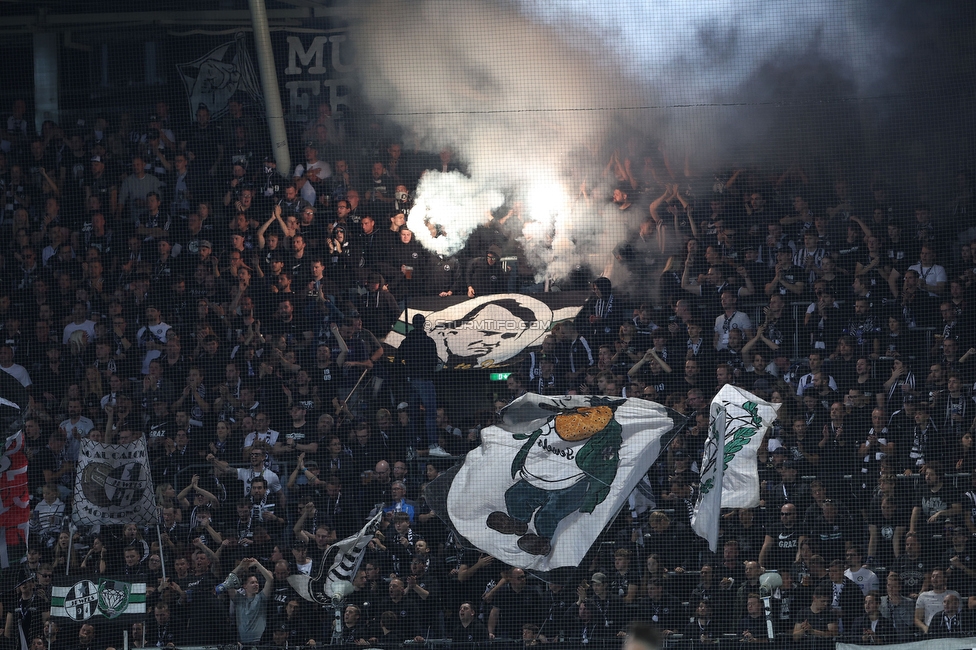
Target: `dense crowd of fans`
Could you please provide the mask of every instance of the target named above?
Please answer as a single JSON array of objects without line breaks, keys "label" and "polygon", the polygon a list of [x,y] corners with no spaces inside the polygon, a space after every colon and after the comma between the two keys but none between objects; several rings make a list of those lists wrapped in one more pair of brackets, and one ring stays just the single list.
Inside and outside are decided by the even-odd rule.
[{"label": "dense crowd of fans", "polygon": [[[938,202],[924,186],[903,197],[876,179],[866,188],[839,177],[826,191],[797,168],[773,179],[740,169],[702,187],[653,158],[615,151],[606,167],[606,208],[641,226],[614,254],[643,289],[621,294],[607,278],[586,279],[589,296],[575,319],[560,322],[513,373],[497,402],[469,395],[464,410],[445,409],[434,385],[438,354],[419,319],[398,350],[383,344],[408,296],[481,296],[526,288],[533,270],[499,261],[520,254],[511,213],[476,231],[464,253],[444,259],[421,249],[403,223],[421,173],[459,169],[450,152],[428,157],[372,135],[345,133],[324,105],[302,134],[301,162],[292,170],[276,170],[260,125],[236,100],[218,124],[202,105],[193,124],[178,126],[160,101],[145,124],[128,116],[63,129],[49,122],[36,137],[24,102],[18,100],[1,126],[0,368],[29,388],[33,401],[25,426],[33,510],[25,577],[3,603],[6,639],[22,649],[117,646],[95,622],[76,626],[48,619],[53,576],[115,576],[149,585],[146,620],[130,627],[135,647],[235,643],[283,646],[343,642],[384,646],[429,639],[597,642],[621,636],[633,619],[702,644],[731,635],[749,642],[767,641],[759,578],[764,570],[777,570],[784,582],[771,596],[776,636],[818,649],[842,638],[869,644],[976,632],[976,494],[957,473],[973,473],[974,294],[973,190],[968,175],[959,173],[951,200]],[[470,449],[506,402],[526,392],[646,397],[669,405],[690,419],[572,579],[545,582],[462,546],[422,501],[422,487]],[[783,405],[760,451],[763,504],[723,515],[722,549],[714,556],[688,528],[712,395],[729,383]],[[85,438],[123,445],[145,438],[162,514],[158,528],[69,525],[79,443]],[[354,532],[379,508],[385,517],[339,614],[301,599],[286,582],[291,573],[317,574],[329,545]],[[242,589],[216,589],[231,570],[240,577]]]}]

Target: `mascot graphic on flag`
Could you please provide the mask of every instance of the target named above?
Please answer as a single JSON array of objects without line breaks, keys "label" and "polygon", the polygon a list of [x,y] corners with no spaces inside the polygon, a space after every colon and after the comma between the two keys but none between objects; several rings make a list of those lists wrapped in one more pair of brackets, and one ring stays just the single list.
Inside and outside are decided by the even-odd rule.
[{"label": "mascot graphic on flag", "polygon": [[[616,475],[620,459],[619,454],[622,443],[621,427],[614,417],[616,408],[627,400],[594,400],[591,406],[566,409],[551,417],[539,428],[527,434],[519,433],[512,434],[513,439],[524,442],[512,462],[510,475],[518,481],[504,493],[507,512],[495,511],[487,516],[487,527],[506,535],[518,535],[518,547],[530,555],[548,555],[551,550],[551,541],[560,522],[573,512],[590,513],[607,498]],[[529,532],[529,523],[534,517],[535,532]],[[537,447],[546,453],[542,454],[529,453]]]}]

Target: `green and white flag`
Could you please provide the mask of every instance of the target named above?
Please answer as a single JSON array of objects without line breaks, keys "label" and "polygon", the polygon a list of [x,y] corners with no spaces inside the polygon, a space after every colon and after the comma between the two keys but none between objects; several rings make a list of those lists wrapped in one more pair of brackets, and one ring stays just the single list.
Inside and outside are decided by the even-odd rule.
[{"label": "green and white flag", "polygon": [[66,618],[79,623],[96,617],[110,620],[128,616],[144,616],[146,612],[146,599],[147,587],[146,583],[132,583],[122,580],[110,578],[99,578],[97,583],[89,579],[82,579],[60,576],[52,588],[51,607],[51,617]]},{"label": "green and white flag", "polygon": [[727,384],[716,395],[711,402],[709,435],[704,448],[701,469],[701,487],[692,518],[692,527],[699,536],[707,540],[711,551],[715,552],[717,548],[721,508],[752,508],[758,506],[760,497],[757,457],[758,449],[769,427],[775,419],[780,405],[767,402],[744,390]]},{"label": "green and white flag", "polygon": [[676,417],[682,423],[682,417],[657,403],[634,398],[626,399],[592,396],[545,396],[526,393],[501,410],[502,422],[482,430],[482,445],[468,453],[457,470],[444,473],[424,489],[429,507],[449,525],[465,546],[478,549],[510,565],[540,573],[579,565],[597,538],[625,504],[627,498],[674,435]]}]

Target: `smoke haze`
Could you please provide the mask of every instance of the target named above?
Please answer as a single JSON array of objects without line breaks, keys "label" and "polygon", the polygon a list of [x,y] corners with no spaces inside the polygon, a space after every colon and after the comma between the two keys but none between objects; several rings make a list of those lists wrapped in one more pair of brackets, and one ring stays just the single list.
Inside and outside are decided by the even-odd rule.
[{"label": "smoke haze", "polygon": [[[873,95],[890,90],[889,65],[902,54],[898,40],[885,33],[894,18],[880,20],[874,4],[827,0],[807,3],[722,0],[696,2],[628,0],[610,3],[563,0],[540,2],[381,1],[370,4],[355,28],[361,89],[373,109],[396,122],[425,151],[451,148],[469,175],[429,173],[421,182],[409,224],[425,247],[447,254],[461,249],[470,233],[503,205],[521,205],[523,248],[541,276],[562,277],[579,264],[601,273],[616,246],[635,233],[638,223],[624,223],[607,203],[613,180],[602,174],[611,150],[629,144],[635,156],[660,157],[656,144],[672,155],[671,165],[680,171],[684,156],[707,169],[748,160],[787,162],[801,149],[807,154],[835,155],[861,136],[857,109],[836,99]],[[421,222],[426,218],[442,227],[447,235],[434,241]],[[788,107],[815,97],[822,103],[812,108]],[[634,144],[634,137],[652,145],[650,155]],[[582,183],[596,200],[579,200]],[[646,217],[647,196],[636,221]]]}]

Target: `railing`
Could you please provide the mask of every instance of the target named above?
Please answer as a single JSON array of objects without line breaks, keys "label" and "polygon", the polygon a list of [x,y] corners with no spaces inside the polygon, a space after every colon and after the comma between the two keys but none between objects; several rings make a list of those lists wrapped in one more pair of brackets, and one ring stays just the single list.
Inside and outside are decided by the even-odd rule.
[{"label": "railing", "polygon": [[[280,650],[328,646],[361,650],[398,647],[419,649],[423,647],[436,648],[456,648],[460,650],[514,650],[518,648],[541,646],[555,650],[567,650],[583,648],[595,650],[620,650],[625,639],[618,637],[589,639],[585,642],[579,638],[567,638],[563,640],[548,640],[544,643],[519,640],[498,639],[484,642],[453,642],[449,639],[430,639],[419,642],[409,641],[402,643],[377,643],[368,645],[318,643],[314,646],[295,645],[281,646],[255,646],[245,645],[203,646],[181,645],[180,650]],[[731,649],[744,647],[741,636],[733,634],[720,634],[703,644],[700,638],[693,638],[680,634],[674,634],[663,640],[663,650],[698,650],[704,647]],[[973,639],[961,638],[946,639],[921,637],[891,645],[922,650],[943,650],[949,648],[974,648]],[[790,634],[778,636],[763,645],[764,649],[796,648]],[[868,647],[848,643],[839,638],[836,643],[846,649]]]}]

